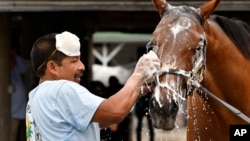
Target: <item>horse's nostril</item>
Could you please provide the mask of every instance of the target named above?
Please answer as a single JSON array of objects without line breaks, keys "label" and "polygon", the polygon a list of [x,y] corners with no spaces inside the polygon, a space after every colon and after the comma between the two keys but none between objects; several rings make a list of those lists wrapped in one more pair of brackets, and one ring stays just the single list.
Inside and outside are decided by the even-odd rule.
[{"label": "horse's nostril", "polygon": [[179,107],[176,102],[172,101],[172,106],[171,110],[172,108],[171,112],[174,112],[172,113],[177,112],[178,112],[179,108]]}]

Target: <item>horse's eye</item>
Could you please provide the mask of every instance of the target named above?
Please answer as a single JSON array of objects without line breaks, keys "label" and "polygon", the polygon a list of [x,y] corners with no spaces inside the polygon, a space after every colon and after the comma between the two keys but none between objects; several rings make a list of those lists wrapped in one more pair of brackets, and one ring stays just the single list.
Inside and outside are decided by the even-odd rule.
[{"label": "horse's eye", "polygon": [[153,45],[151,41],[146,44],[147,51],[148,51],[152,50],[154,46]]},{"label": "horse's eye", "polygon": [[202,48],[202,46],[197,46],[196,49],[196,51],[200,51]]}]

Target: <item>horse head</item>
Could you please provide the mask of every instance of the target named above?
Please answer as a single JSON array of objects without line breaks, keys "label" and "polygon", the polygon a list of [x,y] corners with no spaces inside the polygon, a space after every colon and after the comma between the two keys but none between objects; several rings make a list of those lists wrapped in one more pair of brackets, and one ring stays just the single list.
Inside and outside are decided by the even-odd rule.
[{"label": "horse head", "polygon": [[153,92],[152,98],[150,102],[150,113],[154,127],[166,130],[170,130],[174,128],[177,115],[179,108],[188,95],[194,92],[196,88],[192,87],[192,83],[197,81],[202,82],[205,66],[206,56],[206,36],[204,30],[203,31],[204,22],[214,10],[220,1],[221,0],[212,0],[204,4],[198,8],[194,8],[188,5],[176,6],[171,5],[164,0],[152,0],[153,3],[161,17],[160,21],[152,35],[151,41],[147,44],[147,48],[152,48],[152,50],[156,52],[161,61],[161,70],[156,75],[156,86]]}]

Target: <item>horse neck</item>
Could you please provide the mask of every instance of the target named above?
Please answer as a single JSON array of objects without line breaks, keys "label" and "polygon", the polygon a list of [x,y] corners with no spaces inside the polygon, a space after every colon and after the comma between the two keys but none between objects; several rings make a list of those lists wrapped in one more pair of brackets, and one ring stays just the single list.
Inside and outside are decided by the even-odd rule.
[{"label": "horse neck", "polygon": [[[249,105],[250,97],[249,93],[250,89],[249,85],[250,83],[250,77],[249,73],[250,67],[250,63],[241,53],[230,40],[217,24],[211,21],[206,22],[204,28],[206,35],[207,40],[206,61],[206,68],[204,79],[201,84],[207,89],[215,95],[222,100],[235,107],[241,111],[248,116],[250,116],[250,110]],[[225,141],[229,140],[229,132],[228,134],[230,124],[245,124],[245,122],[234,114],[228,110],[221,104],[210,97],[205,95],[201,92],[197,92],[199,93],[188,97],[188,116],[189,116],[187,125],[188,125],[187,139],[188,141],[200,139],[201,140],[221,140]],[[213,131],[221,131],[218,135]]]},{"label": "horse neck", "polygon": [[245,112],[250,116],[250,109],[247,111],[245,107],[248,103],[243,101],[243,96],[247,102],[250,100],[250,96],[247,97],[250,89],[249,85],[250,83],[250,77],[249,73],[250,67],[250,61],[246,58],[243,55],[237,48],[234,44],[216,23],[212,21],[208,21],[205,25],[205,29],[207,41],[206,64],[205,80],[203,83],[210,91],[223,100]]}]

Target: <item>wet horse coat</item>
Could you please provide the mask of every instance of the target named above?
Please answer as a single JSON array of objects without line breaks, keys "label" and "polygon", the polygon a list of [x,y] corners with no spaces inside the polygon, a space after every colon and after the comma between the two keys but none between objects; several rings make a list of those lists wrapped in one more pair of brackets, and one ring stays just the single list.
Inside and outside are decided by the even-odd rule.
[{"label": "wet horse coat", "polygon": [[153,0],[154,5],[161,16],[162,17],[154,32],[151,40],[147,46],[154,50],[162,61],[161,72],[157,77],[156,85],[150,105],[150,112],[154,126],[158,128],[169,130],[173,129],[175,126],[176,115],[180,105],[186,99],[188,104],[187,131],[187,140],[190,141],[198,140],[205,141],[229,140],[229,126],[233,124],[246,124],[248,123],[240,118],[206,93],[201,91],[193,85],[193,82],[201,84],[201,85],[223,101],[235,107],[250,118],[250,108],[249,104],[250,98],[250,77],[249,73],[250,67],[250,33],[249,26],[244,22],[237,20],[232,20],[225,17],[215,15],[210,17],[211,14],[219,3],[219,0],[212,0],[206,3],[197,9],[189,6],[184,5],[176,7],[169,4],[163,0]]}]

